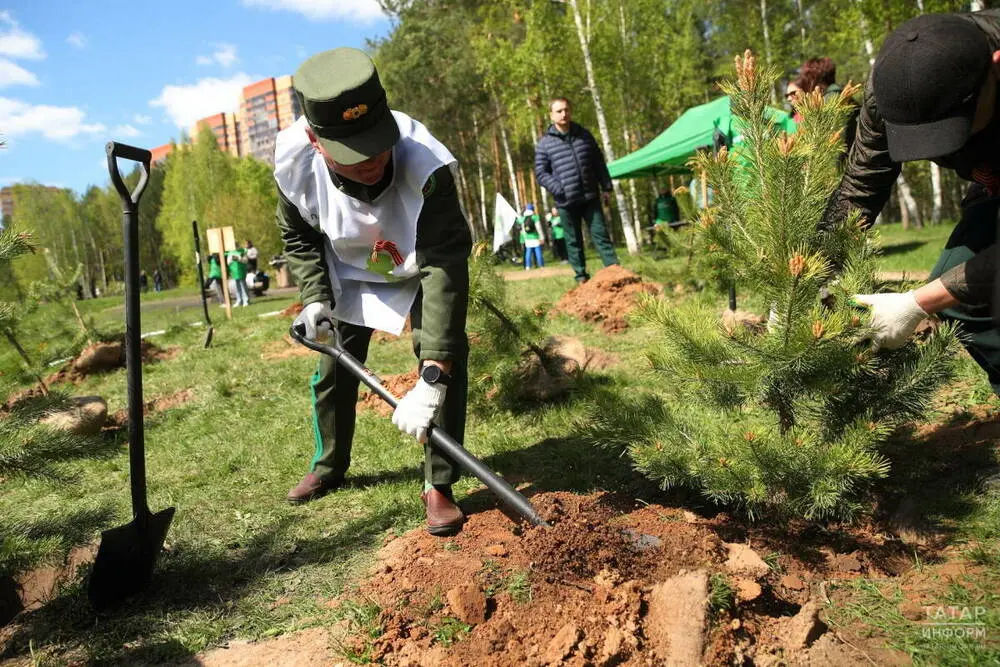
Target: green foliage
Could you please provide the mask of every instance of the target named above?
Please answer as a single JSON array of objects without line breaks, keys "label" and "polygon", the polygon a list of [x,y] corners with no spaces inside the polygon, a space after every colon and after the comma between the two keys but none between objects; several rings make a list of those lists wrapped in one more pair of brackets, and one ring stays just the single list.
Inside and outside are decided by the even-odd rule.
[{"label": "green foliage", "polygon": [[923,342],[894,351],[873,352],[867,343],[868,329],[850,302],[850,295],[877,289],[875,243],[851,218],[834,229],[818,229],[826,198],[836,183],[840,128],[845,119],[844,97],[825,102],[818,94],[805,97],[800,108],[804,118],[795,136],[783,136],[766,117],[773,70],[758,71],[751,55],[737,62],[738,84],[724,85],[743,124],[745,143],[738,154],[703,155],[698,159],[716,193],[716,205],[703,212],[698,223],[699,240],[719,274],[746,287],[772,305],[769,327],[719,324],[717,310],[705,299],[690,299],[679,307],[658,298],[645,299],[640,313],[657,339],[647,352],[653,372],[672,392],[669,406],[653,395],[629,399],[624,406],[597,405],[586,428],[589,439],[627,450],[637,468],[666,487],[691,486],[713,502],[741,507],[752,517],[775,513],[818,519],[853,516],[860,509],[859,496],[869,482],[886,474],[890,465],[879,449],[897,426],[923,415],[935,390],[952,375],[958,344],[952,327],[941,327]]},{"label": "green foliage", "polygon": [[452,617],[446,617],[433,629],[432,636],[435,642],[445,647],[448,647],[461,640],[472,630],[472,626]]},{"label": "green foliage", "polygon": [[512,600],[519,604],[526,604],[532,600],[532,589],[531,585],[530,572],[526,570],[519,570],[511,573],[507,578],[506,589]]},{"label": "green foliage", "polygon": [[529,309],[516,305],[508,294],[506,281],[493,267],[486,253],[479,248],[470,262],[470,292],[467,330],[474,343],[470,347],[470,398],[481,402],[481,407],[509,405],[518,402],[522,383],[518,371],[524,356],[539,353],[545,336],[544,319],[546,308]]},{"label": "green foliage", "polygon": [[728,578],[724,574],[718,573],[713,573],[710,578],[709,585],[709,608],[713,614],[715,614],[732,609],[735,604],[735,590]]}]

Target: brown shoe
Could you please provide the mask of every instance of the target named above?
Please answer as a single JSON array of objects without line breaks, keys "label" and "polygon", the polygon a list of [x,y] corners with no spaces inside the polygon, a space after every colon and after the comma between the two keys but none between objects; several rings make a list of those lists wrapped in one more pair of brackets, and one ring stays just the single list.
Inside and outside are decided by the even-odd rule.
[{"label": "brown shoe", "polygon": [[453,535],[459,531],[465,521],[465,516],[459,506],[454,502],[449,488],[447,494],[433,488],[421,494],[421,498],[426,508],[427,529],[430,534],[436,536],[446,536]]},{"label": "brown shoe", "polygon": [[343,485],[344,481],[343,477],[324,480],[315,474],[311,472],[304,476],[297,486],[290,490],[286,498],[289,503],[298,504],[305,503],[318,498],[338,488]]}]

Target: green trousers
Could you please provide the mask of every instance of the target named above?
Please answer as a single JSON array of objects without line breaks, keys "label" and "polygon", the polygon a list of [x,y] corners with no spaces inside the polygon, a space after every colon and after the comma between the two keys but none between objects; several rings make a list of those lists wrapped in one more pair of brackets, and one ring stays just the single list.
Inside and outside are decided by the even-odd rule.
[{"label": "green trousers", "polygon": [[586,272],[582,225],[585,221],[589,228],[592,241],[600,256],[605,267],[619,263],[615,250],[608,234],[601,204],[599,198],[582,203],[569,205],[558,209],[565,231],[565,240],[569,263],[575,272],[577,281],[587,280],[591,276]]},{"label": "green trousers", "polygon": [[[313,401],[315,448],[311,471],[324,480],[343,477],[349,468],[356,420],[356,408],[360,381],[337,364],[331,355],[322,355],[311,384]],[[441,412],[436,422],[457,442],[463,443],[466,413],[468,344],[463,351],[452,360],[451,380]],[[450,485],[457,481],[461,472],[454,462],[427,444],[424,448],[424,480],[435,485]],[[337,325],[344,349],[361,362],[365,362],[373,329],[338,321]],[[418,358],[420,353],[420,314],[419,297],[411,316],[413,349]]]},{"label": "green trousers", "polygon": [[[985,199],[980,188],[973,184],[962,206],[962,218],[955,228],[931,273],[930,279],[934,280],[951,268],[966,261],[982,250],[996,242],[997,218],[1000,207],[1000,199]],[[965,348],[987,374],[994,391],[1000,395],[1000,332],[993,323],[990,304],[986,303],[964,304],[938,313],[943,319],[960,324]]]}]

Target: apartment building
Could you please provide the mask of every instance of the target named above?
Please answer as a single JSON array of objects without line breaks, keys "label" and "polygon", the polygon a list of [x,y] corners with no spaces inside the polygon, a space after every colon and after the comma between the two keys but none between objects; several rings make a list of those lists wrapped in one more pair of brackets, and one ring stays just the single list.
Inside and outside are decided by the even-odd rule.
[{"label": "apartment building", "polygon": [[292,88],[292,77],[287,75],[276,78],[268,78],[245,87],[241,94],[239,112],[241,148],[241,155],[250,155],[273,165],[276,133],[289,126],[301,115],[301,110]]},{"label": "apartment building", "polygon": [[191,139],[195,138],[203,127],[209,127],[215,135],[220,150],[227,152],[238,158],[241,154],[240,129],[241,125],[235,113],[222,112],[202,119],[196,122],[190,131]]},{"label": "apartment building", "polygon": [[152,165],[155,166],[162,163],[171,152],[173,150],[174,144],[172,143],[168,143],[151,149],[152,157]]}]

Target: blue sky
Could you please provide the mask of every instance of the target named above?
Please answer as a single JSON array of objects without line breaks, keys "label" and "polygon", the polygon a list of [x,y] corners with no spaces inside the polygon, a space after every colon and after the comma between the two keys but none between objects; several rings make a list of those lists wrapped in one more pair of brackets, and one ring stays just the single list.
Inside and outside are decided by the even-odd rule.
[{"label": "blue sky", "polygon": [[181,135],[195,120],[214,113],[235,110],[242,86],[264,78],[293,73],[299,63],[311,54],[339,46],[364,46],[365,39],[387,35],[390,26],[374,0],[20,0],[0,6],[0,133],[8,144],[0,153],[0,185],[30,181],[82,191],[90,184],[105,185],[108,180],[103,144],[112,139],[151,149]]}]

